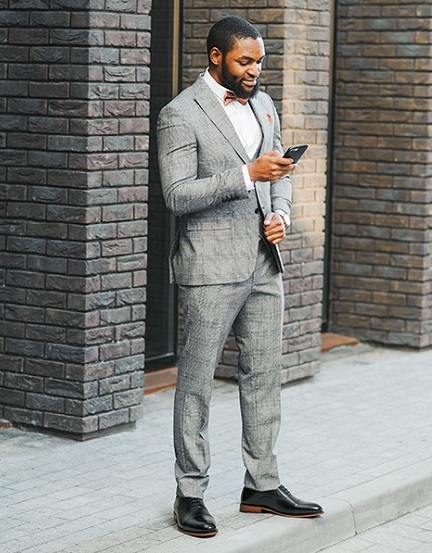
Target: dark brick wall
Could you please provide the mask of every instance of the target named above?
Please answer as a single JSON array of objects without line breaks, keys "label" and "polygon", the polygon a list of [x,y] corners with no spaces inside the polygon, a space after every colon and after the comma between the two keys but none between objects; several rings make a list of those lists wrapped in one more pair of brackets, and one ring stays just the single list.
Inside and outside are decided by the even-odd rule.
[{"label": "dark brick wall", "polygon": [[432,346],[432,229],[431,101],[432,52],[430,42],[432,23],[430,3],[369,0],[366,4],[351,0],[339,0],[338,13],[335,171],[333,219],[333,275],[331,325],[333,330],[354,335],[361,339],[389,344],[419,347]]},{"label": "dark brick wall", "polygon": [[[286,268],[284,277],[285,305],[283,351],[283,382],[311,375],[319,370],[321,347],[324,224],[326,176],[329,78],[330,56],[330,3],[324,0],[301,6],[293,0],[220,0],[210,3],[203,0],[185,0],[184,85],[190,84],[207,65],[205,39],[212,24],[222,17],[233,14],[246,18],[260,30],[265,42],[267,55],[262,75],[262,86],[274,98],[281,120],[283,146],[307,142],[310,146],[294,178],[294,204],[291,233],[281,248]],[[229,339],[217,374],[232,377],[236,371],[237,351],[234,340]]]},{"label": "dark brick wall", "polygon": [[0,216],[0,415],[12,421],[85,437],[117,425],[133,423],[139,416],[143,381],[146,262],[146,223],[150,23],[150,0],[0,0]]}]

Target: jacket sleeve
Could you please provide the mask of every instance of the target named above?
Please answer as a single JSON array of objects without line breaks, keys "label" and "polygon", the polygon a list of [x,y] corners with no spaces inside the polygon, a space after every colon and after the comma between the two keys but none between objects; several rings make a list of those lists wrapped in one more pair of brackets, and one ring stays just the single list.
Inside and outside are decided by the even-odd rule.
[{"label": "jacket sleeve", "polygon": [[[285,212],[289,217],[290,215],[292,200],[292,182],[290,176],[288,175],[272,183],[270,188],[272,211],[279,209]],[[271,100],[273,112],[274,124],[273,149],[280,152],[282,155],[284,152],[281,144],[280,123],[279,118],[273,103]]]},{"label": "jacket sleeve", "polygon": [[[222,158],[218,159],[213,153],[211,142],[207,136],[207,143],[199,142],[197,134],[199,128],[196,121],[191,121],[193,116],[188,109],[180,109],[169,104],[161,110],[158,119],[157,135],[158,139],[158,157],[162,189],[167,208],[177,215],[182,215],[201,211],[213,208],[223,202],[248,198],[248,192],[245,185],[241,164],[226,163]],[[199,166],[199,160],[206,169],[206,173],[201,176]],[[205,157],[205,163],[201,162]]]}]

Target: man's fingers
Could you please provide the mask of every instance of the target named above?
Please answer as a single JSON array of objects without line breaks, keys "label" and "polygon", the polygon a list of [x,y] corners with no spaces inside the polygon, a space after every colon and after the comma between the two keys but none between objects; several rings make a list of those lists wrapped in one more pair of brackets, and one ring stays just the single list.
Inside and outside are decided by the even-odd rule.
[{"label": "man's fingers", "polygon": [[267,239],[270,243],[275,244],[281,242],[285,237],[285,231],[281,216],[279,214],[272,212],[268,212],[265,217],[264,222],[264,233]]}]

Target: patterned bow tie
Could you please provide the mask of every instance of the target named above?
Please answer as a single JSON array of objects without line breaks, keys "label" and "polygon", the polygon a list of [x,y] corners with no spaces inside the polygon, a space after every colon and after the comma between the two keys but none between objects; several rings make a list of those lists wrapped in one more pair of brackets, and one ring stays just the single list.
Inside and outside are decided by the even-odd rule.
[{"label": "patterned bow tie", "polygon": [[224,104],[225,106],[236,100],[237,101],[243,105],[246,105],[248,102],[248,98],[241,98],[237,96],[232,92],[230,91],[226,91],[224,97]]}]

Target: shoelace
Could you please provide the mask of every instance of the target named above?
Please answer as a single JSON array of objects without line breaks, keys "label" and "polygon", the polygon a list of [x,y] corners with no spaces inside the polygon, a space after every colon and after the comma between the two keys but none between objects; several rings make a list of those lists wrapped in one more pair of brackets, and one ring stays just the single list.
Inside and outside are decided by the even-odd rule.
[{"label": "shoelace", "polygon": [[191,508],[202,507],[202,501],[201,499],[192,497],[192,498],[189,499],[190,507]]},{"label": "shoelace", "polygon": [[283,493],[289,497],[291,497],[292,494],[291,493],[285,486],[281,485],[280,484],[279,488]]}]

